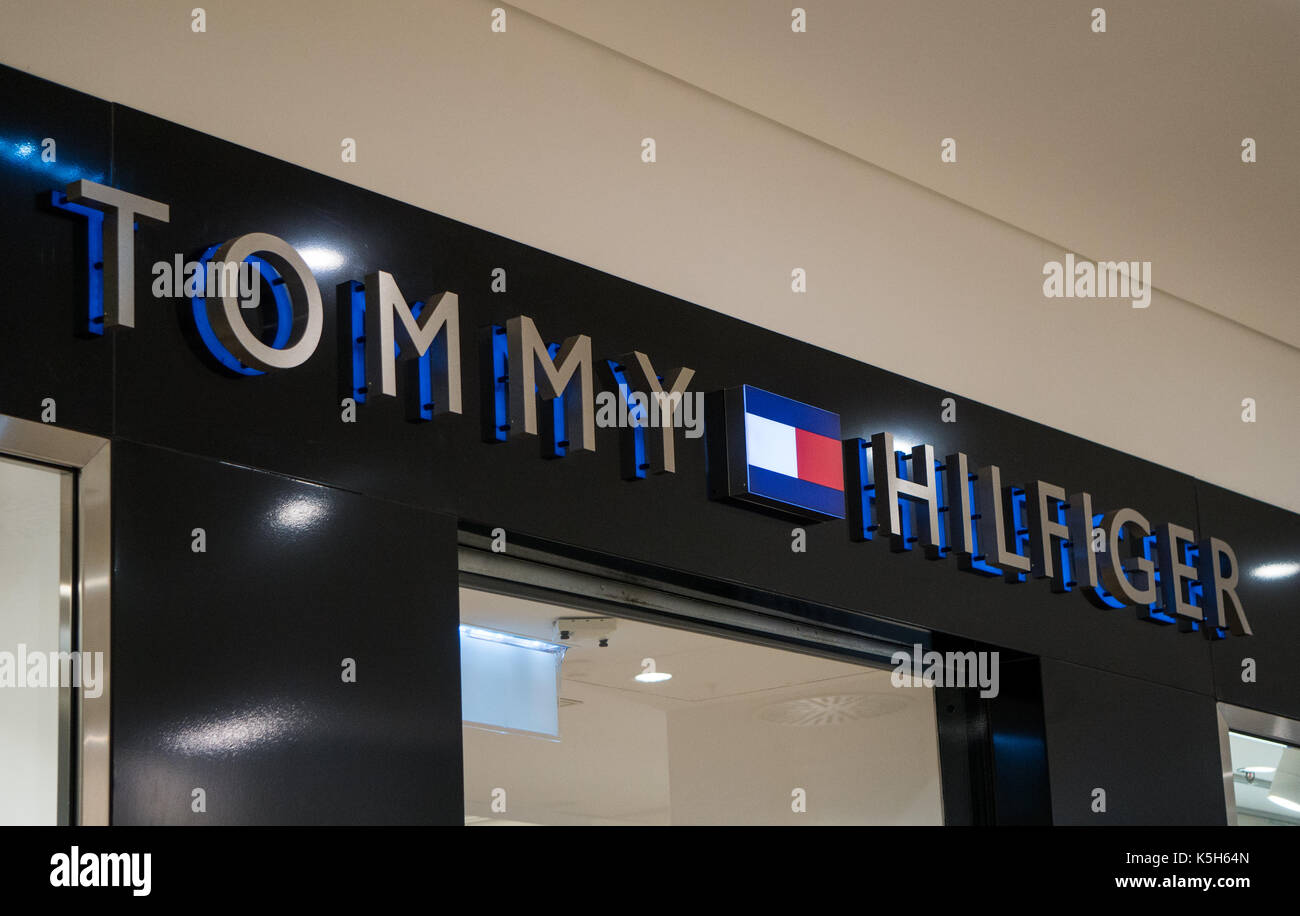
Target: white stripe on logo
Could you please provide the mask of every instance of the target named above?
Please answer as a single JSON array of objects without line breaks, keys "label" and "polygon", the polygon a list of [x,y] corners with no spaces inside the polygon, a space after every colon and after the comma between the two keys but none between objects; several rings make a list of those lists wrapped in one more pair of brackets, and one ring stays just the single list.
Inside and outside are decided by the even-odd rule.
[{"label": "white stripe on logo", "polygon": [[797,462],[796,431],[794,427],[779,423],[747,412],[745,418],[747,463],[751,465],[791,477],[797,477]]}]

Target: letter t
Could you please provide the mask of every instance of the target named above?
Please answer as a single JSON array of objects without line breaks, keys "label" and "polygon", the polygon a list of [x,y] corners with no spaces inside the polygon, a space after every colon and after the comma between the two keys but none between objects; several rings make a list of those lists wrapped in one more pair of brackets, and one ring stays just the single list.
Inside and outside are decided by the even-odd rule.
[{"label": "letter t", "polygon": [[69,184],[65,192],[68,200],[103,211],[105,215],[103,232],[104,250],[103,277],[105,326],[134,327],[135,256],[134,241],[134,223],[140,217],[169,223],[169,205],[87,180],[78,180]]}]

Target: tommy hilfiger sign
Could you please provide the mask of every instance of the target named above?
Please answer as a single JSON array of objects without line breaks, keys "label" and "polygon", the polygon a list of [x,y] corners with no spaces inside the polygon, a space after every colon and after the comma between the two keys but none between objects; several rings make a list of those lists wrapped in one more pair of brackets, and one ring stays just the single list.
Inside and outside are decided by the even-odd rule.
[{"label": "tommy hilfiger sign", "polygon": [[[1079,591],[1100,607],[1135,607],[1139,618],[1212,637],[1252,634],[1237,591],[1239,564],[1229,544],[1170,522],[1153,525],[1135,508],[1094,512],[1090,494],[1040,480],[1006,483],[997,464],[970,468],[966,454],[957,451],[938,461],[930,444],[898,452],[889,432],[842,440],[838,415],[750,385],[705,394],[703,407],[710,497],[799,520],[845,519],[853,540],[886,539],[895,552],[919,549],[932,561],[955,556],[959,569],[1012,582],[1047,578],[1053,592]],[[630,480],[675,471],[676,437],[699,435],[692,368],[657,371],[644,352],[597,359],[586,333],[549,345],[530,317],[522,314],[479,331],[482,435],[487,443],[536,436],[546,457],[561,458],[571,449],[595,451],[597,424],[621,427],[621,473]],[[252,232],[207,248],[198,262],[165,262],[153,279],[163,297],[182,289],[189,298],[198,335],[217,362],[233,373],[254,376],[294,369],[316,354],[325,324],[321,293],[311,269],[295,247],[271,234]],[[462,413],[460,300],[452,291],[409,302],[389,272],[377,271],[338,286],[338,306],[351,320],[350,408],[404,391],[412,421]],[[132,328],[135,322],[135,227],[139,220],[169,221],[169,205],[88,181],[77,181],[52,194],[53,205],[87,218],[89,294],[86,329],[97,336],[107,327]],[[268,285],[275,310],[273,335],[249,326],[259,294],[241,279],[251,263],[256,283]]]}]

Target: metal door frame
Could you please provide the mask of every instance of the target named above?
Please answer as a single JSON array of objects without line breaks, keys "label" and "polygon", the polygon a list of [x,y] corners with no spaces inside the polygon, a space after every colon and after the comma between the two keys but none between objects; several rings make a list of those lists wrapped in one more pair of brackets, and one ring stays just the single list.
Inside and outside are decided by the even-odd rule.
[{"label": "metal door frame", "polygon": [[1218,702],[1217,706],[1223,780],[1227,820],[1228,826],[1239,826],[1234,784],[1235,771],[1232,763],[1229,732],[1233,732],[1263,738],[1270,738],[1282,743],[1300,747],[1300,720],[1295,720],[1249,708]]},{"label": "metal door frame", "polygon": [[61,787],[66,793],[60,801],[60,820],[85,825],[108,825],[110,818],[111,776],[110,738],[111,734],[111,447],[108,439],[47,424],[0,415],[0,454],[45,464],[75,472],[75,483],[65,485],[64,516],[74,531],[73,545],[64,544],[61,583],[61,640],[69,643],[61,649],[103,653],[103,691],[93,700],[72,689],[61,701],[61,737],[66,737],[66,747],[61,747]]}]

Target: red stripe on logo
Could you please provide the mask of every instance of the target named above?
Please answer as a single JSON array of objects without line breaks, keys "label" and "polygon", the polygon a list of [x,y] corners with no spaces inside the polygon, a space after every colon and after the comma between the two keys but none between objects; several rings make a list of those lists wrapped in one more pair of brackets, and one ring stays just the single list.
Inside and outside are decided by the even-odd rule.
[{"label": "red stripe on logo", "polygon": [[841,443],[834,439],[796,428],[796,449],[797,471],[799,479],[837,490],[843,491],[844,485]]}]

